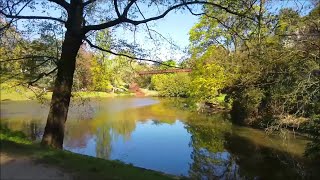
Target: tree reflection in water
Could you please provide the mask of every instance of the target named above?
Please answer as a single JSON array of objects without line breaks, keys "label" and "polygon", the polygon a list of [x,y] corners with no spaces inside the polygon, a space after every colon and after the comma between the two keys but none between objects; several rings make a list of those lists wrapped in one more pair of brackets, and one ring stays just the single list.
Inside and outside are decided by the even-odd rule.
[{"label": "tree reflection in water", "polygon": [[[223,114],[218,114],[208,117],[197,114],[189,117],[187,123],[188,132],[192,134],[190,145],[194,148],[191,157],[194,163],[190,164],[189,174],[192,179],[314,179],[319,176],[319,168],[314,165],[307,162],[300,153],[296,153],[287,149],[281,149],[280,143],[276,141],[276,146],[271,146],[273,139],[265,134],[263,137],[261,132],[259,132],[260,137],[252,131],[248,136],[241,135],[238,129],[231,124]],[[282,141],[287,144],[281,148],[286,147],[295,148],[290,141]]]},{"label": "tree reflection in water", "polygon": [[231,133],[231,123],[226,120],[225,114],[217,114],[209,118],[198,114],[194,114],[189,116],[186,127],[191,135],[191,140],[190,144],[193,148],[193,151],[191,155],[193,162],[190,166],[189,172],[189,176],[193,179],[237,179],[238,177],[237,171],[238,167],[235,162],[232,155],[227,152],[224,147],[226,140],[225,138],[226,134]]},{"label": "tree reflection in water", "polygon": [[112,144],[111,143],[116,139],[121,137],[122,138],[126,141],[130,139],[130,137],[131,133],[135,130],[136,126],[135,120],[131,120],[127,118],[127,116],[123,113],[117,113],[113,114],[102,114],[94,120],[96,124],[95,126],[96,132],[95,131],[96,139],[96,156],[102,158],[109,159],[110,157],[111,152],[112,148]]}]

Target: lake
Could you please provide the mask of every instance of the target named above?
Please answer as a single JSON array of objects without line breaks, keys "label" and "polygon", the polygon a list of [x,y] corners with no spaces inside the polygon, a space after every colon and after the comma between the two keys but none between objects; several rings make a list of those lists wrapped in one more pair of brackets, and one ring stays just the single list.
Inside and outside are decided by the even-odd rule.
[{"label": "lake", "polygon": [[[305,146],[309,142],[307,138],[284,132],[266,135],[265,131],[233,125],[229,120],[228,113],[219,113],[212,115],[205,115],[182,109],[184,103],[178,99],[173,99],[122,97],[114,98],[94,99],[72,102],[67,122],[64,143],[64,149],[77,153],[106,159],[117,160],[136,166],[163,172],[170,174],[186,176],[195,179],[316,179],[319,169],[306,160],[303,155]],[[1,124],[13,130],[19,130],[25,132],[33,141],[40,141],[48,112],[48,106],[32,101],[1,101]]]}]

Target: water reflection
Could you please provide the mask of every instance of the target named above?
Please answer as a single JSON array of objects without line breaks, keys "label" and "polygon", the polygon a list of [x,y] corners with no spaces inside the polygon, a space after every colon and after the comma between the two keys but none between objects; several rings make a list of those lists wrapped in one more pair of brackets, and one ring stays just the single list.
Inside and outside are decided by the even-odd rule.
[{"label": "water reflection", "polygon": [[[228,119],[228,115],[222,113],[210,116],[179,110],[173,106],[182,102],[163,99],[137,98],[114,98],[116,99],[94,100],[85,106],[74,106],[70,111],[69,120],[67,121],[64,148],[74,152],[107,159],[118,159],[127,163],[172,174],[188,176],[194,179],[310,179],[318,177],[319,167],[315,165],[310,165],[302,156],[307,140],[301,137],[294,138],[290,135],[284,140],[276,134],[268,136],[262,131],[232,125]],[[44,113],[33,113],[27,112],[31,103],[15,103],[11,102],[5,106],[1,105],[1,124],[13,130],[22,130],[33,139],[37,139],[41,137],[45,122]],[[32,108],[38,108],[38,111],[46,111],[47,109],[36,105]],[[79,118],[80,113],[88,112],[85,117]],[[85,107],[90,107],[88,111]]]},{"label": "water reflection", "polygon": [[217,114],[209,118],[204,116],[199,116],[193,115],[189,117],[187,122],[188,126],[186,127],[191,135],[191,145],[193,149],[191,156],[194,162],[190,165],[189,174],[190,177],[196,179],[230,179],[231,175],[236,171],[237,167],[234,160],[232,155],[225,150],[224,146],[226,142],[225,135],[231,133],[231,123],[226,120],[225,114]]}]

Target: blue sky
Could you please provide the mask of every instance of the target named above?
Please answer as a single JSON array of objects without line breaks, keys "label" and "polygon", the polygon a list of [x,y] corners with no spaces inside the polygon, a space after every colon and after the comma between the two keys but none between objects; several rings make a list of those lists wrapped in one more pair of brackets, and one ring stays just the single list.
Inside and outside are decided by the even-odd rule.
[{"label": "blue sky", "polygon": [[[155,25],[152,28],[167,38],[172,40],[176,46],[177,45],[178,46],[182,49],[178,50],[174,50],[170,47],[169,43],[164,42],[162,47],[158,47],[160,52],[158,52],[158,57],[163,60],[173,59],[178,60],[184,55],[183,51],[189,44],[189,32],[192,27],[198,22],[198,17],[192,15],[188,12],[171,12],[164,18],[153,23],[151,23]],[[148,46],[151,44],[147,45]],[[151,57],[154,58],[156,57]]]},{"label": "blue sky", "polygon": [[172,13],[167,16],[163,19],[161,20],[157,23],[157,27],[158,31],[165,35],[167,35],[172,36],[172,37],[179,45],[183,46],[187,46],[189,42],[188,40],[189,36],[188,35],[189,31],[194,24],[198,22],[198,17],[194,16],[187,12],[183,13],[180,12],[176,13]]}]

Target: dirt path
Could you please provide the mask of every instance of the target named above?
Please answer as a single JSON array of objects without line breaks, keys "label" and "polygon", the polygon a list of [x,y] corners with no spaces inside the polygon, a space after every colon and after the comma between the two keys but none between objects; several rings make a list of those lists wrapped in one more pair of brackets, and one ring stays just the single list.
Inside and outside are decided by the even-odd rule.
[{"label": "dirt path", "polygon": [[17,157],[1,152],[0,157],[0,163],[1,167],[0,178],[2,180],[20,180],[25,179],[40,180],[69,180],[73,179],[71,175],[64,172],[63,172],[55,167],[49,166],[50,165],[40,164],[35,162],[31,159],[26,157]]}]

